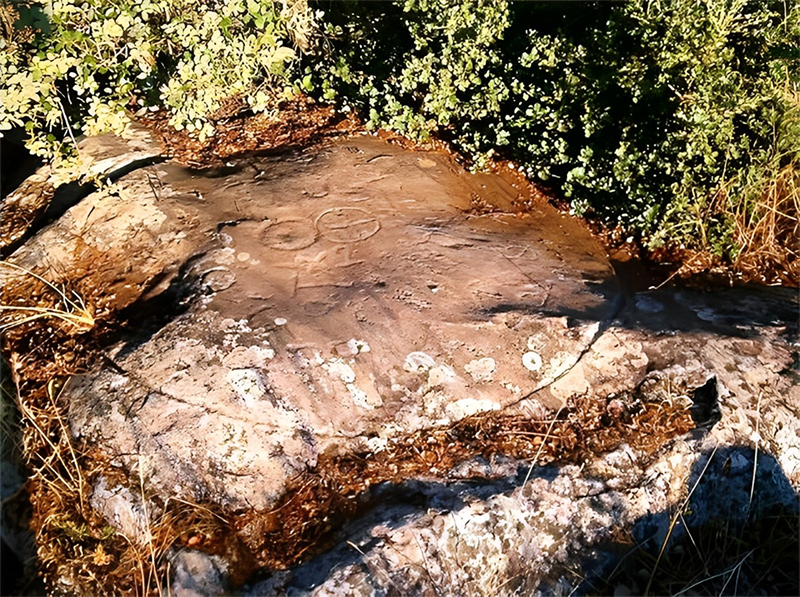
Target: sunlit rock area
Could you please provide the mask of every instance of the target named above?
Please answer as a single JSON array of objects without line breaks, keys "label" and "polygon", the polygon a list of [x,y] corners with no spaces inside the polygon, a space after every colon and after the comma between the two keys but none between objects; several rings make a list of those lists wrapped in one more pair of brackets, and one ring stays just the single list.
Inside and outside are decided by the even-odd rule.
[{"label": "sunlit rock area", "polygon": [[[796,571],[800,478],[797,291],[778,287],[698,288],[622,275],[584,225],[546,203],[512,171],[471,175],[446,153],[410,150],[364,134],[279,153],[239,157],[214,170],[194,170],[160,158],[156,142],[140,135],[103,167],[117,170],[113,185],[70,198],[39,231],[12,230],[7,244],[21,243],[2,270],[5,303],[47,294],[39,275],[91,310],[92,322],[43,355],[31,339],[16,329],[9,360],[17,385],[60,414],[55,424],[83,470],[73,507],[108,535],[67,536],[93,555],[94,566],[117,571],[132,548],[153,571],[145,587],[173,595],[532,595],[676,593],[695,584],[741,594],[789,594],[799,585]],[[65,593],[81,593],[86,582],[79,564],[54,566],[39,543],[47,581]],[[58,539],[47,522],[51,507],[33,491],[33,521]],[[4,538],[19,535],[7,519]],[[23,191],[35,195],[35,179]]]}]

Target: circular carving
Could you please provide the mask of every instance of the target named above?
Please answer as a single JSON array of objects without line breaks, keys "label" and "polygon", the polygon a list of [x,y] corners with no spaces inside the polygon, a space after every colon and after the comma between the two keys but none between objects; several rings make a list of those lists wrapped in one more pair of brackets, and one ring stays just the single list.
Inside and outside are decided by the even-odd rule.
[{"label": "circular carving", "polygon": [[303,249],[313,244],[316,240],[316,233],[306,220],[285,220],[271,225],[262,233],[262,242],[267,246],[278,250],[291,251]]},{"label": "circular carving", "polygon": [[377,233],[380,228],[380,223],[372,214],[360,208],[348,207],[339,207],[326,210],[316,218],[315,225],[320,235],[329,240],[339,243],[353,243],[365,240]]},{"label": "circular carving", "polygon": [[208,271],[203,274],[203,283],[214,292],[219,292],[228,289],[235,283],[236,279],[235,274],[228,269],[223,267],[219,267]]}]

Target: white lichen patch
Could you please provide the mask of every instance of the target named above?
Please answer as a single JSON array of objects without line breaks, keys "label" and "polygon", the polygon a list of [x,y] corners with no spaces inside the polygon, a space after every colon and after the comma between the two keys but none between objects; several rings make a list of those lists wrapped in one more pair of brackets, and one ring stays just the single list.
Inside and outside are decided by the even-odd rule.
[{"label": "white lichen patch", "polygon": [[209,260],[210,260],[222,265],[229,265],[234,263],[236,259],[236,252],[233,248],[225,247],[226,248],[219,249],[209,254]]},{"label": "white lichen patch", "polygon": [[352,383],[347,383],[346,387],[356,405],[366,409],[371,410],[376,406],[370,403],[367,393],[356,386]]},{"label": "white lichen patch", "polygon": [[230,318],[221,319],[220,326],[225,332],[234,333],[247,333],[252,332],[252,330],[247,319],[241,319],[237,320]]},{"label": "white lichen patch", "polygon": [[428,372],[428,377],[427,384],[429,388],[433,388],[453,382],[457,376],[454,370],[447,365],[439,365],[431,368]]},{"label": "white lichen patch", "polygon": [[478,413],[499,410],[501,405],[493,401],[484,399],[482,400],[470,398],[465,398],[449,404],[445,408],[446,414],[454,420],[459,420]]},{"label": "white lichen patch", "polygon": [[464,368],[466,372],[470,375],[475,382],[492,382],[496,368],[496,361],[492,358],[486,357],[484,358],[476,359],[469,362]]},{"label": "white lichen patch", "polygon": [[338,345],[335,348],[336,353],[340,356],[345,357],[353,357],[361,353],[365,353],[370,352],[370,345],[366,342],[353,338],[346,342]]},{"label": "white lichen patch", "polygon": [[555,379],[564,374],[577,363],[580,353],[572,354],[568,352],[557,352],[550,360],[545,370],[547,379]]},{"label": "white lichen patch", "polygon": [[537,336],[532,336],[527,339],[527,347],[528,351],[541,352],[544,346],[542,339]]},{"label": "white lichen patch", "polygon": [[222,343],[223,347],[229,347],[236,348],[241,335],[252,333],[253,331],[247,319],[233,320],[235,319],[227,318],[220,321],[220,327],[225,333]]},{"label": "white lichen patch", "polygon": [[247,433],[245,429],[237,423],[223,422],[222,429],[223,440],[216,448],[216,454],[214,455],[218,461],[221,468],[226,472],[234,474],[246,474],[250,471],[255,460],[255,455],[248,452],[248,444]]},{"label": "white lichen patch", "polygon": [[331,376],[339,379],[346,384],[352,384],[356,379],[356,375],[352,367],[342,359],[335,358],[321,364],[322,368],[330,374]]},{"label": "white lichen patch", "polygon": [[109,524],[120,532],[124,533],[126,538],[140,545],[146,545],[148,541],[152,539],[150,529],[151,523],[147,515],[148,511],[141,498],[123,486],[109,487],[106,477],[100,477],[99,482],[94,486],[90,500],[91,506],[104,517]]},{"label": "white lichen patch", "polygon": [[250,368],[244,369],[234,369],[229,371],[226,377],[227,381],[234,391],[239,399],[243,401],[247,407],[251,407],[256,401],[262,399],[266,392],[266,385],[259,370]]},{"label": "white lichen patch", "polygon": [[272,348],[260,346],[252,346],[248,347],[238,346],[223,357],[222,362],[224,366],[231,369],[264,368],[270,360],[275,357],[275,352]]},{"label": "white lichen patch", "polygon": [[530,371],[534,372],[540,370],[542,366],[542,359],[540,355],[536,352],[532,351],[528,351],[522,355],[522,363],[524,367]]},{"label": "white lichen patch", "polygon": [[771,433],[774,433],[773,445],[779,461],[788,478],[796,483],[800,480],[800,430],[796,419],[792,420],[791,411],[777,409],[764,419],[766,429],[771,429]]},{"label": "white lichen patch", "polygon": [[429,370],[436,366],[436,362],[432,357],[425,353],[420,351],[415,351],[408,354],[404,360],[403,369],[408,372],[413,373],[421,373]]},{"label": "white lichen patch", "polygon": [[330,376],[343,382],[354,403],[360,407],[371,410],[378,406],[382,406],[382,401],[378,395],[372,396],[355,384],[356,380],[356,374],[352,366],[340,358],[335,358],[321,364],[321,366]]},{"label": "white lichen patch", "polygon": [[378,453],[384,451],[388,446],[389,441],[387,438],[379,437],[371,437],[366,440],[366,443],[370,451],[374,453]]},{"label": "white lichen patch", "polygon": [[448,401],[449,397],[440,391],[435,390],[431,390],[424,393],[422,397],[423,411],[427,417],[432,417],[439,416],[442,412],[442,408]]},{"label": "white lichen patch", "polygon": [[347,345],[358,352],[356,353],[367,353],[371,351],[369,344],[365,341],[354,339],[348,341]]}]

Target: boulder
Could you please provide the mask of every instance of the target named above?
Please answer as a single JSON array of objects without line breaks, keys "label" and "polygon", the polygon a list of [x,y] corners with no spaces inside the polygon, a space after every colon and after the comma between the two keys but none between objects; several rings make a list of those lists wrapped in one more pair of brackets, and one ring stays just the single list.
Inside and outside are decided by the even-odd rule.
[{"label": "boulder", "polygon": [[[611,583],[609,591],[644,592],[648,579],[611,580],[625,541],[665,545],[722,516],[737,530],[781,507],[788,520],[798,511],[796,493],[800,486],[800,422],[797,416],[797,293],[787,288],[736,288],[703,292],[677,286],[646,290],[621,283],[602,247],[580,224],[530,195],[530,189],[509,172],[470,175],[446,153],[410,151],[366,134],[280,154],[243,156],[213,170],[191,170],[170,161],[144,165],[81,200],[12,255],[11,262],[76,289],[105,329],[86,369],[68,379],[61,393],[73,439],[116,471],[95,478],[90,505],[133,544],[147,546],[150,526],[171,500],[205,505],[229,516],[239,555],[228,546],[202,554],[194,543],[170,552],[172,583],[185,595],[221,593],[238,586],[251,594],[565,594]],[[749,589],[784,590],[745,575]],[[303,511],[313,525],[293,528]],[[7,283],[24,273],[3,271]]]},{"label": "boulder", "polygon": [[[611,268],[601,248],[574,223],[546,205],[519,217],[525,197],[502,178],[470,177],[444,154],[415,154],[370,137],[360,137],[290,159],[256,159],[230,167],[233,172],[197,174],[172,164],[150,166],[120,180],[118,198],[90,197],[68,212],[62,223],[41,234],[30,246],[55,246],[53,239],[76,234],[75,221],[83,223],[78,242],[99,255],[88,274],[116,311],[147,291],[149,298],[170,288],[182,305],[171,305],[172,313],[149,313],[147,301],[135,309],[144,329],[109,347],[93,369],[68,382],[71,429],[129,469],[141,459],[152,485],[161,495],[212,501],[233,508],[269,509],[281,498],[289,480],[315,465],[319,452],[348,451],[428,427],[446,425],[467,416],[517,405],[567,371],[598,334],[598,322],[610,316],[620,300]],[[560,248],[569,242],[582,248],[570,257]],[[146,181],[159,180],[157,194]]]}]

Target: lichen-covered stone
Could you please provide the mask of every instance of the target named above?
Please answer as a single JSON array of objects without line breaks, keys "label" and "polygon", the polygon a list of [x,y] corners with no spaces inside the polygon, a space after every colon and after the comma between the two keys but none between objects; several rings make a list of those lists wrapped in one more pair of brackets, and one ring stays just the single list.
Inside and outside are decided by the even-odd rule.
[{"label": "lichen-covered stone", "polygon": [[[368,136],[281,156],[244,158],[220,170],[201,173],[170,163],[148,166],[121,178],[115,190],[91,194],[23,246],[10,260],[34,271],[68,272],[98,318],[125,317],[125,327],[97,350],[94,365],[68,381],[59,398],[69,403],[68,424],[74,439],[104,455],[161,504],[174,497],[249,516],[247,541],[262,550],[302,480],[321,462],[399,453],[401,442],[433,440],[470,445],[471,456],[446,468],[434,457],[414,479],[395,478],[407,463],[386,461],[384,475],[363,481],[363,494],[345,498],[373,504],[337,533],[335,547],[310,561],[243,587],[245,595],[564,594],[589,591],[619,554],[621,539],[660,544],[675,532],[674,512],[695,526],[729,513],[733,527],[773,507],[796,513],[800,474],[800,437],[796,293],[788,289],[740,288],[706,292],[667,287],[640,293],[621,288],[603,251],[584,229],[546,205],[531,205],[520,189],[500,177],[468,175],[443,153],[414,154]],[[570,461],[520,461],[480,443],[481,425],[470,427],[475,437],[457,437],[455,423],[499,412],[557,422],[576,415],[574,404],[586,405],[603,428],[624,429],[628,437],[593,455],[585,445],[569,447]],[[130,541],[145,545],[154,510],[129,489],[101,477],[94,482],[89,503]],[[190,550],[170,553],[175,594],[216,594],[231,589],[232,561]],[[637,428],[643,406],[668,415],[689,410],[697,428],[662,445],[642,447],[653,429]],[[548,433],[520,431],[536,437],[540,445],[572,440]],[[647,588],[634,578],[618,590],[641,593]],[[336,479],[324,477],[321,485],[335,488]]]}]

